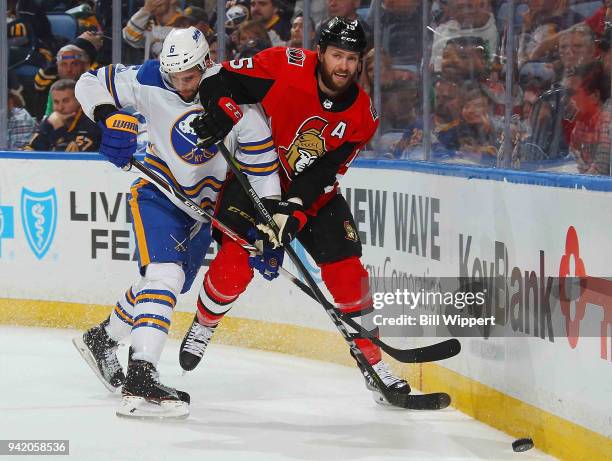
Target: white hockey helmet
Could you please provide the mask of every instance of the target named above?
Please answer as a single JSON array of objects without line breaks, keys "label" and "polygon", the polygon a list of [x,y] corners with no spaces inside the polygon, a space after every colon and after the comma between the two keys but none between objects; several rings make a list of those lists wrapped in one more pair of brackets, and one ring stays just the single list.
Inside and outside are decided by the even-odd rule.
[{"label": "white hockey helmet", "polygon": [[209,46],[202,32],[194,26],[182,29],[172,29],[163,42],[162,50],[159,56],[160,64],[160,69],[164,75],[180,72],[190,69],[196,66],[200,68],[203,72],[206,70],[206,61],[209,57]]}]

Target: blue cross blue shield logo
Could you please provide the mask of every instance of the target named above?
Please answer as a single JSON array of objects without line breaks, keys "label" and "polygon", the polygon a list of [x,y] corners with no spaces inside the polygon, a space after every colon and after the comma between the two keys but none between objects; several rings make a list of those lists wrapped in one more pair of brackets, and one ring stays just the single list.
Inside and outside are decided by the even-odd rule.
[{"label": "blue cross blue shield logo", "polygon": [[22,187],[21,204],[22,222],[26,238],[30,247],[38,259],[42,259],[48,251],[53,240],[57,222],[57,200],[55,188],[50,189],[44,192],[34,192]]},{"label": "blue cross blue shield logo", "polygon": [[14,229],[13,206],[0,206],[0,258],[2,255],[2,239],[10,239],[14,238]]}]

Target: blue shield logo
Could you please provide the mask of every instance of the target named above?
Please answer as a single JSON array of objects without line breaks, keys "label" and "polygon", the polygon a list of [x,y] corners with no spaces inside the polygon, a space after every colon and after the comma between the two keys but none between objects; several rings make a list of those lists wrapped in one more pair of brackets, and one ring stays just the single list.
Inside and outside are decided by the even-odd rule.
[{"label": "blue shield logo", "polygon": [[57,222],[57,201],[55,187],[44,192],[34,192],[22,187],[21,202],[22,223],[27,240],[30,247],[38,259],[42,259],[48,251],[53,240]]},{"label": "blue shield logo", "polygon": [[2,239],[10,239],[14,238],[14,230],[13,207],[11,206],[0,206],[0,258],[2,255]]},{"label": "blue shield logo", "polygon": [[[296,238],[291,243],[291,245],[301,261],[302,261],[305,267],[310,273],[314,281],[318,284],[322,283],[321,273],[320,275],[321,270],[320,269],[301,244]],[[298,276],[300,280],[305,281],[301,272]]]}]

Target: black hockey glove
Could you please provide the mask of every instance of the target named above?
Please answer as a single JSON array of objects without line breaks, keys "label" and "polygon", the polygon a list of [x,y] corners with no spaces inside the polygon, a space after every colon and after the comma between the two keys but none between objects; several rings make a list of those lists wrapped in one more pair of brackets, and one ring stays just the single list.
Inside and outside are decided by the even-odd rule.
[{"label": "black hockey glove", "polygon": [[215,115],[210,111],[205,111],[193,119],[191,126],[195,132],[199,139],[198,144],[199,147],[208,148],[217,142],[224,139],[226,135],[230,132],[233,127],[233,122],[224,113],[221,115]]},{"label": "black hockey glove", "polygon": [[192,121],[191,126],[199,138],[198,146],[207,148],[219,141],[223,140],[243,115],[238,105],[228,96],[222,91],[211,91],[211,84],[206,84],[206,78],[202,83],[199,90],[200,98],[204,111]]},{"label": "black hockey glove", "polygon": [[295,237],[298,232],[303,228],[307,221],[307,216],[301,203],[294,201],[278,201],[273,212],[273,218],[280,231],[277,236],[267,224],[257,226],[262,232],[266,234],[268,238],[273,245],[288,245]]}]

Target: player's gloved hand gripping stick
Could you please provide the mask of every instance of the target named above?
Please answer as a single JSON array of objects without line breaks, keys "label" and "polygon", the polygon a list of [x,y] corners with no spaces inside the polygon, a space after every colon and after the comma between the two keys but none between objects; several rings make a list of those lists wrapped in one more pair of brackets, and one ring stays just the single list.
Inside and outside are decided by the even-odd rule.
[{"label": "player's gloved hand gripping stick", "polygon": [[265,279],[270,281],[278,277],[280,269],[282,271],[282,264],[284,257],[284,249],[281,247],[276,247],[269,242],[267,238],[262,240],[259,237],[258,229],[251,228],[247,236],[250,241],[255,242],[259,241],[261,244],[260,255],[253,255],[249,257],[249,263],[253,268],[258,270]]},{"label": "player's gloved hand gripping stick", "polygon": [[201,102],[204,107],[210,107],[210,109],[203,112],[197,117],[193,121],[191,126],[198,135],[199,139],[198,145],[204,148],[208,148],[217,142],[224,139],[233,127],[242,116],[241,110],[235,102],[230,98],[225,96],[220,98],[218,105],[211,104],[211,99],[213,96],[207,93],[208,88],[202,84],[200,92]]},{"label": "player's gloved hand gripping stick", "polygon": [[275,201],[272,203],[273,207],[267,206],[267,210],[273,209],[273,218],[278,228],[278,233],[276,233],[266,224],[258,224],[257,227],[260,231],[267,235],[269,241],[273,243],[274,247],[289,245],[296,235],[305,225],[307,221],[307,217],[302,204],[297,201],[290,200],[286,201]]},{"label": "player's gloved hand gripping stick", "polygon": [[[370,336],[362,327],[353,320],[340,314],[332,304],[327,300],[298,256],[290,245],[285,245],[285,251],[303,276],[308,286],[318,301],[323,307],[348,344],[360,368],[369,374],[387,401],[394,406],[412,409],[439,409],[447,407],[450,403],[450,396],[445,393],[435,393],[420,395],[402,395],[392,392],[384,383],[380,377],[366,359],[342,321],[369,339],[387,352],[390,347],[375,337]],[[242,187],[247,194],[265,223],[272,229],[277,236],[283,236],[279,228],[259,197],[237,165],[233,161],[232,156],[221,139],[214,143],[226,160],[230,169],[236,177]],[[222,98],[219,102],[219,106],[236,124],[242,115],[237,104],[227,98]],[[460,349],[460,343],[456,339],[448,341],[457,346],[454,356]]]}]

